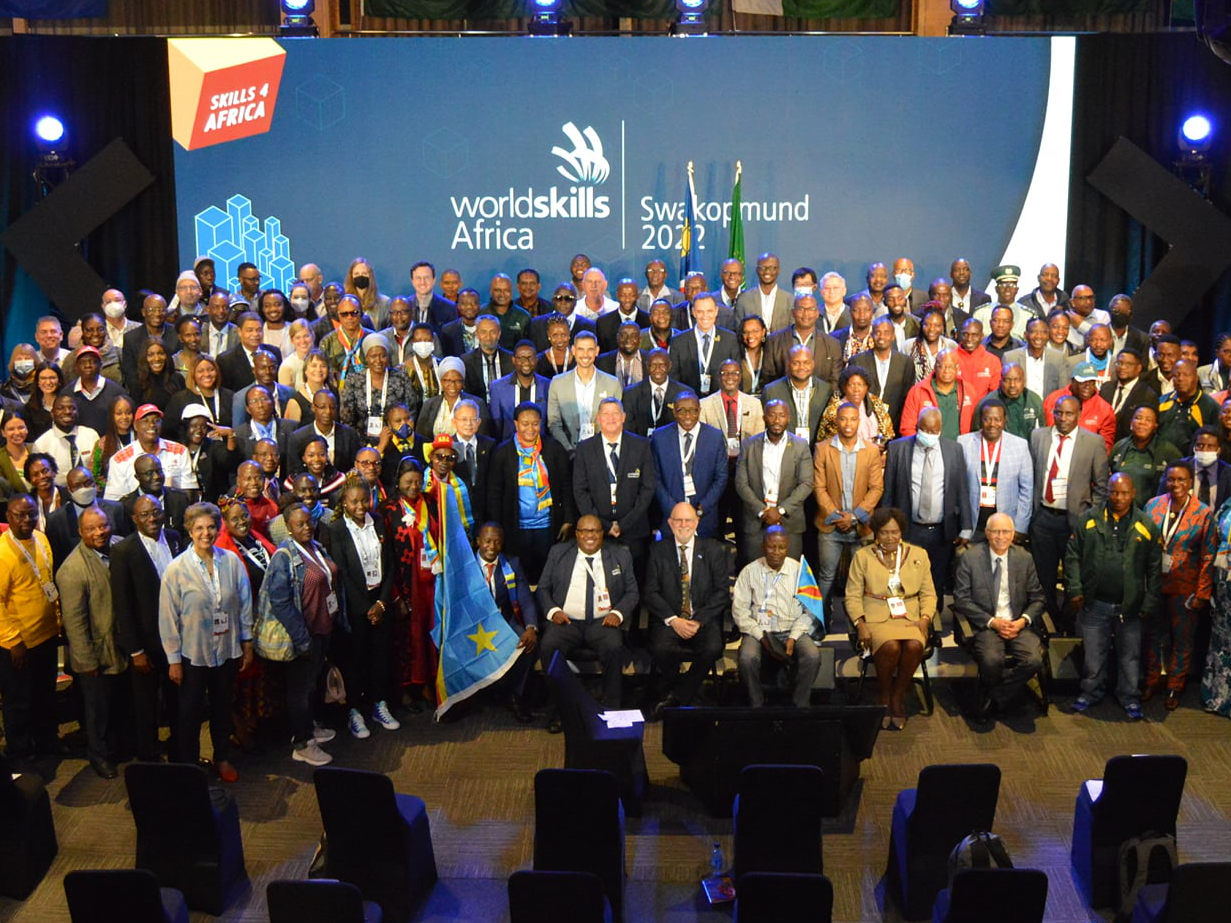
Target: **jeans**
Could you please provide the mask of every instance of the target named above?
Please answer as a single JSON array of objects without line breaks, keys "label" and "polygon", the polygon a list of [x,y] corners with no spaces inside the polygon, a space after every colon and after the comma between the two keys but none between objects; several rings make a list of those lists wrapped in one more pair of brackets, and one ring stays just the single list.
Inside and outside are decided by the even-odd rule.
[{"label": "jeans", "polygon": [[820,593],[823,599],[827,599],[834,582],[841,559],[843,548],[850,545],[852,554],[859,548],[860,538],[856,527],[844,534],[836,530],[818,533],[818,570],[816,576]]},{"label": "jeans", "polygon": [[288,717],[293,737],[293,743],[297,748],[306,745],[313,737],[313,698],[322,669],[329,640],[328,636],[312,635],[310,641],[310,646],[305,656],[299,657],[287,663],[285,675]]},{"label": "jeans", "polygon": [[1099,701],[1105,694],[1108,655],[1113,635],[1117,662],[1116,698],[1122,707],[1140,703],[1139,681],[1140,677],[1140,656],[1142,633],[1142,620],[1135,616],[1121,620],[1121,605],[1088,599],[1078,617],[1078,629],[1083,645],[1084,665],[1081,683],[1082,694],[1093,702]]}]

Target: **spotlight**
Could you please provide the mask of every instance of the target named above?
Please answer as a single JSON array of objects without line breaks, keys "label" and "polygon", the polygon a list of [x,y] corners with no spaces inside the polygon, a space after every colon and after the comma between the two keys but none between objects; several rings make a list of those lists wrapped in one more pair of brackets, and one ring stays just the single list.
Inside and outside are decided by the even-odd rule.
[{"label": "spotlight", "polygon": [[283,37],[316,37],[320,34],[311,16],[315,9],[315,0],[280,0],[280,6],[282,14],[282,23],[278,33]]},{"label": "spotlight", "polygon": [[560,18],[561,9],[563,5],[563,0],[529,0],[530,20],[528,26],[528,33],[532,36],[568,36],[572,30],[572,23]]},{"label": "spotlight", "polygon": [[1208,150],[1212,139],[1212,124],[1208,116],[1200,113],[1196,113],[1187,117],[1181,124],[1179,132],[1178,143],[1181,150],[1185,155],[1198,155]]},{"label": "spotlight", "polygon": [[49,113],[38,118],[34,124],[34,132],[37,139],[41,142],[40,146],[45,145],[55,148],[65,137],[65,128],[63,122],[56,116]]},{"label": "spotlight", "polygon": [[951,0],[950,7],[954,14],[948,30],[950,35],[984,35],[987,30],[984,22],[985,8],[985,0]]},{"label": "spotlight", "polygon": [[67,131],[63,121],[57,114],[45,113],[36,118],[31,126],[38,155],[33,174],[41,196],[46,197],[54,187],[64,180],[75,165],[67,150]]},{"label": "spotlight", "polygon": [[676,7],[680,14],[677,22],[672,25],[670,31],[671,35],[701,35],[706,33],[704,14],[708,0],[676,0]]}]

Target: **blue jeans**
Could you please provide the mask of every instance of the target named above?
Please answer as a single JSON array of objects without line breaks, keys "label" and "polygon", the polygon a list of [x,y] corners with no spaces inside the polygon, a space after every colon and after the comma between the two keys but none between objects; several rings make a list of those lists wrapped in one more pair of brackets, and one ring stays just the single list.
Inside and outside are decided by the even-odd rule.
[{"label": "blue jeans", "polygon": [[836,576],[844,547],[850,545],[852,554],[860,547],[860,538],[857,528],[853,528],[849,533],[842,533],[836,530],[827,533],[823,532],[818,534],[818,571],[816,575],[819,590],[822,598],[827,600]]},{"label": "blue jeans", "polygon": [[1121,620],[1121,606],[1088,599],[1078,617],[1078,630],[1083,642],[1084,665],[1081,686],[1082,694],[1095,703],[1105,696],[1107,660],[1113,634],[1118,667],[1116,697],[1122,707],[1140,703],[1140,656],[1142,637],[1142,620],[1135,616]]}]

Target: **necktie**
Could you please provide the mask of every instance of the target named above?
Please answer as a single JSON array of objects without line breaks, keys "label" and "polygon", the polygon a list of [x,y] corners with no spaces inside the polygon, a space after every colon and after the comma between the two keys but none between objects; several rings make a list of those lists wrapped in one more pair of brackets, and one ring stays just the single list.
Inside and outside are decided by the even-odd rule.
[{"label": "necktie", "polygon": [[1122,383],[1117,385],[1116,391],[1113,400],[1113,413],[1118,413],[1120,409],[1123,399],[1124,386]]},{"label": "necktie", "polygon": [[1002,577],[1002,562],[1000,557],[995,557],[993,569],[993,612],[994,614],[999,605]]},{"label": "necktie", "polygon": [[726,419],[728,435],[733,437],[738,436],[739,432],[737,419],[736,406],[737,401],[726,402]]},{"label": "necktie", "polygon": [[661,415],[664,393],[662,386],[655,388],[653,403],[653,422],[657,423]]},{"label": "necktie", "polygon": [[487,356],[485,360],[486,362],[485,389],[490,389],[490,382],[496,378],[493,356]]},{"label": "necktie", "polygon": [[609,456],[611,463],[611,477],[613,484],[616,479],[616,472],[618,472],[619,462],[619,456],[617,450],[617,443],[611,442],[609,445]]},{"label": "necktie", "polygon": [[585,621],[588,623],[594,621],[594,598],[596,586],[593,576],[592,570],[594,562],[594,556],[587,556],[586,561],[587,565],[586,570],[585,603]]},{"label": "necktie", "polygon": [[1198,497],[1201,502],[1207,505],[1210,505],[1210,479],[1209,470],[1202,468],[1199,473],[1199,479],[1200,483]]},{"label": "necktie", "polygon": [[933,502],[933,484],[935,476],[934,453],[934,448],[925,448],[921,475],[920,492],[917,509],[917,516],[919,521],[926,524],[931,524],[937,521],[938,515]]},{"label": "necktie", "polygon": [[680,544],[679,549],[680,568],[681,574],[680,580],[681,592],[680,617],[685,618],[691,618],[690,580],[689,563],[686,546]]},{"label": "necktie", "polygon": [[65,439],[68,445],[71,463],[70,467],[77,467],[80,458],[76,441],[76,434],[72,433],[67,433]]},{"label": "necktie", "polygon": [[703,334],[702,343],[702,350],[705,355],[703,358],[703,363],[708,358],[710,351],[710,333]]},{"label": "necktie", "polygon": [[494,562],[485,562],[484,566],[486,570],[486,581],[494,596],[495,594],[495,586],[493,577],[495,564]]},{"label": "necktie", "polygon": [[686,432],[684,439],[685,439],[683,451],[684,459],[684,470],[686,475],[691,476],[693,471],[693,467],[694,455],[691,450],[693,435],[691,432]]},{"label": "necktie", "polygon": [[1045,493],[1045,502],[1050,505],[1054,503],[1054,497],[1053,482],[1059,472],[1059,458],[1063,451],[1063,445],[1067,435],[1060,435],[1058,444],[1048,474]]},{"label": "necktie", "polygon": [[477,472],[476,467],[476,460],[474,444],[469,442],[466,446],[465,458],[468,469],[470,486],[474,487],[475,477]]}]

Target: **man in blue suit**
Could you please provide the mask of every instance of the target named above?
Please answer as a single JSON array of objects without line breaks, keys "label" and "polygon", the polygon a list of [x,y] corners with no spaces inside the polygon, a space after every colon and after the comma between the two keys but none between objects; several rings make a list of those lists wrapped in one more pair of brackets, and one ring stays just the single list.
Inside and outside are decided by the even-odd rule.
[{"label": "man in blue suit", "polygon": [[677,503],[686,502],[694,506],[701,521],[697,534],[707,538],[716,536],[719,524],[718,504],[728,477],[725,438],[716,428],[699,422],[700,402],[695,392],[684,390],[675,398],[675,423],[658,428],[650,439],[657,473],[656,495],[664,530],[667,516]]},{"label": "man in blue suit", "polygon": [[[999,399],[988,398],[980,406],[980,431],[960,435],[959,440],[967,470],[969,517],[965,520],[973,524],[974,541],[983,541],[988,518],[996,512],[1006,513],[1013,520],[1018,544],[1024,541],[1029,529],[1033,506],[1033,463],[1028,441],[1005,431],[1006,408]],[[972,539],[971,528],[962,529],[961,538],[967,541]]]},{"label": "man in blue suit", "polygon": [[512,357],[513,371],[491,383],[490,391],[491,397],[489,408],[493,432],[499,442],[510,438],[515,434],[514,409],[523,402],[535,403],[539,408],[542,420],[547,418],[547,398],[550,380],[535,372],[537,356],[534,345],[530,340],[522,339],[514,348]]},{"label": "man in blue suit", "polygon": [[509,707],[519,723],[528,724],[534,719],[523,698],[526,679],[534,664],[534,655],[539,639],[538,619],[534,596],[518,558],[504,555],[504,530],[498,523],[488,522],[481,526],[476,536],[477,562],[495,602],[509,626],[519,637],[518,647],[522,653],[502,681],[510,691]]}]

